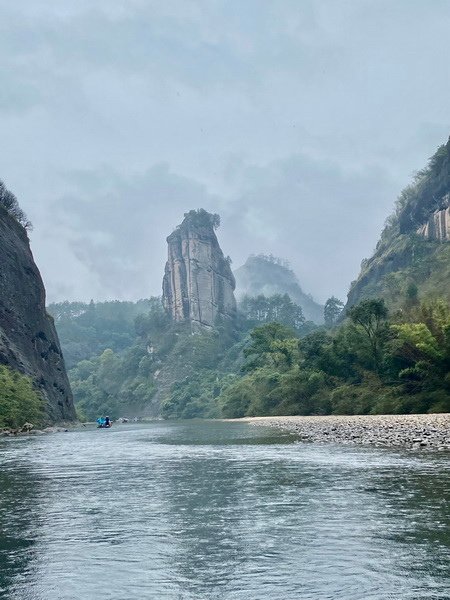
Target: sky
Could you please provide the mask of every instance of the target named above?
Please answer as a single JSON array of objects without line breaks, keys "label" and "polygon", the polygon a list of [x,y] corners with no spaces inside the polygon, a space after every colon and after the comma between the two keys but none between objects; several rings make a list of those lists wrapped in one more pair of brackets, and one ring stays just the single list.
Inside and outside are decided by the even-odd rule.
[{"label": "sky", "polygon": [[33,222],[32,249],[46,286],[48,301],[74,300],[137,299],[160,294],[167,249],[165,239],[191,208],[202,208],[221,214],[222,224],[217,233],[223,250],[238,268],[251,253],[270,253],[289,260],[304,290],[323,303],[331,294],[345,299],[351,281],[357,277],[361,260],[370,255],[399,193],[450,133],[449,0],[109,0],[0,0],[0,176]]}]

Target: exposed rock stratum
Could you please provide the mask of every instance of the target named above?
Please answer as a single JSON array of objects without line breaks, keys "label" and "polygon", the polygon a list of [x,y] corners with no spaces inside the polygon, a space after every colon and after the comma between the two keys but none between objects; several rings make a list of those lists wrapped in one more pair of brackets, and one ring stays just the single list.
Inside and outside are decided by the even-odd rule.
[{"label": "exposed rock stratum", "polygon": [[[450,241],[450,208],[448,207],[434,212],[422,226],[418,228],[417,233],[425,238],[425,239],[446,242]],[[445,198],[446,203],[450,204],[450,194],[447,194]]]},{"label": "exposed rock stratum", "polygon": [[189,321],[195,326],[212,328],[219,318],[233,319],[236,312],[236,303],[234,295],[235,281],[230,265],[230,261],[224,257],[214,230],[218,217],[200,209],[186,214],[183,221],[167,239],[168,245],[168,255],[163,282],[163,304],[174,321]]}]

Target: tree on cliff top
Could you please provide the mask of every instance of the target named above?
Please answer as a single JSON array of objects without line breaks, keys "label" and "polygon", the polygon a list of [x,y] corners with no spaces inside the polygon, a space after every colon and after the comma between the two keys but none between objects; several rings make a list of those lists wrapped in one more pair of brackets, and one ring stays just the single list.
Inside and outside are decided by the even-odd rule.
[{"label": "tree on cliff top", "polygon": [[7,189],[4,183],[0,179],[0,204],[12,217],[26,229],[31,229],[31,223],[24,212],[20,207],[17,199],[15,195]]},{"label": "tree on cliff top", "polygon": [[219,228],[221,223],[220,216],[216,213],[212,214],[201,208],[202,209],[191,210],[184,214],[184,222],[188,221],[198,226],[211,225],[215,229]]},{"label": "tree on cliff top", "polygon": [[389,221],[391,225],[397,218],[401,233],[407,233],[415,230],[426,221],[433,212],[448,207],[450,190],[450,137],[448,142],[440,146],[435,153],[429,160],[427,167],[418,172],[412,184],[406,187],[402,192],[397,202],[396,213]]}]

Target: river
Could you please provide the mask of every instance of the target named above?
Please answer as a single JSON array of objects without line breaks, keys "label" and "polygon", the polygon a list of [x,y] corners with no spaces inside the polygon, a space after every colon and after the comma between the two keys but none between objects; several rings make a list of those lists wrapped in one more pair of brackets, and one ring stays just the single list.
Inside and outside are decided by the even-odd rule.
[{"label": "river", "polygon": [[113,426],[112,430],[81,429],[66,433],[0,440],[0,598],[15,600],[170,600],[448,600],[450,596],[450,485],[448,453],[416,453],[358,447],[298,443],[294,435],[241,423],[205,421]]}]

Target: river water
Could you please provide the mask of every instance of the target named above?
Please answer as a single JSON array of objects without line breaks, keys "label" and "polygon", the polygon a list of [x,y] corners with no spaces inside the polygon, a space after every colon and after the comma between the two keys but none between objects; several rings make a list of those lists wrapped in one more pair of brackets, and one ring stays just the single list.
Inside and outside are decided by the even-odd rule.
[{"label": "river water", "polygon": [[445,600],[450,599],[450,496],[449,455],[298,443],[294,435],[240,423],[210,422],[162,423],[116,426],[109,430],[84,429],[74,432],[0,440],[0,598],[19,600],[161,600],[291,600]]}]

